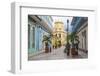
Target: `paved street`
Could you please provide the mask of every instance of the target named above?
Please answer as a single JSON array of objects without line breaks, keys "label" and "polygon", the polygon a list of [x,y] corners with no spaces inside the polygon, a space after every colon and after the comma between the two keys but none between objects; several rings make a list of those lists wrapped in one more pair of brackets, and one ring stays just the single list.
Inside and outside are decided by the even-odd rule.
[{"label": "paved street", "polygon": [[87,58],[87,54],[83,53],[84,52],[79,51],[79,55],[77,56],[72,57],[70,53],[70,57],[69,55],[68,57],[66,53],[64,53],[64,48],[66,47],[62,46],[61,48],[58,48],[51,51],[53,52],[49,53],[42,53],[38,55],[30,57],[29,60],[50,60],[63,59],[76,59],[83,58]]}]

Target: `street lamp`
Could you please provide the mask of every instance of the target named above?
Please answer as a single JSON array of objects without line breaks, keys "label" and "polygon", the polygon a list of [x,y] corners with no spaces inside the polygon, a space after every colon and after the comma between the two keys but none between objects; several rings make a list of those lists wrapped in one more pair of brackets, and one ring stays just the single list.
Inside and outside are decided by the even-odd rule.
[{"label": "street lamp", "polygon": [[64,52],[67,53],[68,57],[70,53],[70,46],[68,42],[69,41],[68,37],[69,31],[69,20],[67,18],[67,38],[66,49],[67,51]]},{"label": "street lamp", "polygon": [[68,42],[68,38],[69,26],[69,20],[67,18],[67,44]]}]

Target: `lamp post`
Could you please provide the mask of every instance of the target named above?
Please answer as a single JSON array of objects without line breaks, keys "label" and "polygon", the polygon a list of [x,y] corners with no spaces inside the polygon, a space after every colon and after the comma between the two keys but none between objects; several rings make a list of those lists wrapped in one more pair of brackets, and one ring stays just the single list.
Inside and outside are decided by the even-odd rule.
[{"label": "lamp post", "polygon": [[67,44],[68,42],[68,38],[69,26],[69,20],[67,18]]},{"label": "lamp post", "polygon": [[67,18],[67,40],[66,49],[67,51],[66,52],[69,57],[70,51],[70,46],[68,42],[69,42],[68,36],[69,32],[69,20]]}]

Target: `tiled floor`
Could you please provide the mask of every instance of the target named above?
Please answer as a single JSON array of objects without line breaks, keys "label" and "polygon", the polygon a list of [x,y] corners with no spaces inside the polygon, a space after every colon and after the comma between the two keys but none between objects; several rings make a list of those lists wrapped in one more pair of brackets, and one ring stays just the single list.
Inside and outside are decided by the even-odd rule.
[{"label": "tiled floor", "polygon": [[66,52],[65,54],[64,52],[64,48],[66,47],[62,46],[61,48],[55,49],[51,51],[53,52],[49,53],[42,53],[38,55],[30,57],[29,60],[51,60],[64,59],[76,59],[83,58],[87,58],[87,54],[82,53],[84,52],[79,51],[79,55],[77,56],[73,56],[75,57],[71,56],[71,53],[70,56],[67,56]]}]

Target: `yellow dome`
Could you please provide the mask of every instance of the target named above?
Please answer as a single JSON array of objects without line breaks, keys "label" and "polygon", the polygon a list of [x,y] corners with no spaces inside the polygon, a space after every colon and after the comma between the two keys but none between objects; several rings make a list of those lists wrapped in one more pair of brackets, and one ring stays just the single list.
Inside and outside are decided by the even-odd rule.
[{"label": "yellow dome", "polygon": [[64,30],[64,25],[62,21],[56,21],[54,24],[55,31],[60,31]]}]

